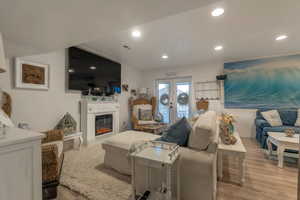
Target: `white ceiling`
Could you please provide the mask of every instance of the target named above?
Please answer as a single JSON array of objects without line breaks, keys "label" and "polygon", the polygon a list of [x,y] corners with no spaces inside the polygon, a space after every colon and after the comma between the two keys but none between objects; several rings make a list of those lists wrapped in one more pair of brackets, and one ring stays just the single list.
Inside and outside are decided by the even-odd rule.
[{"label": "white ceiling", "polygon": [[[166,67],[181,67],[215,61],[225,61],[240,60],[266,56],[287,54],[296,52],[300,52],[300,27],[299,23],[300,15],[300,0],[225,0],[212,4],[208,4],[199,8],[163,18],[136,27],[142,31],[142,38],[138,39],[133,39],[130,35],[131,29],[106,35],[97,40],[82,44],[81,46],[87,49],[93,50],[101,54],[114,60],[134,66],[141,69],[148,69]],[[225,13],[223,16],[216,18],[211,17],[210,12],[217,7],[225,7]],[[276,35],[285,33],[290,37],[284,41],[275,41]],[[220,44],[224,46],[224,50],[220,52],[213,51],[214,46]],[[169,54],[169,60],[163,60],[160,58],[163,53]],[[130,46],[132,50],[125,50],[120,44],[126,44]]]},{"label": "white ceiling", "polygon": [[88,41],[96,39],[103,35],[114,33],[127,29],[138,24],[142,24],[171,15],[207,5],[218,0],[124,0],[0,0],[0,31],[3,33],[5,40],[11,41],[15,44],[34,49],[39,53],[49,51],[60,49]]}]

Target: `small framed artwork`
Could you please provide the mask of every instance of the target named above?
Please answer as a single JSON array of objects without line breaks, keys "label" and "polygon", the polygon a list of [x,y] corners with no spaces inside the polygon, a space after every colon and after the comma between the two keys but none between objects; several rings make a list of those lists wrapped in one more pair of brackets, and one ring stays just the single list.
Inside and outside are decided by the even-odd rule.
[{"label": "small framed artwork", "polygon": [[49,88],[49,65],[45,64],[37,63],[29,61],[24,60],[19,58],[16,58],[15,63],[15,86],[16,88],[27,89],[31,89],[48,90]]}]

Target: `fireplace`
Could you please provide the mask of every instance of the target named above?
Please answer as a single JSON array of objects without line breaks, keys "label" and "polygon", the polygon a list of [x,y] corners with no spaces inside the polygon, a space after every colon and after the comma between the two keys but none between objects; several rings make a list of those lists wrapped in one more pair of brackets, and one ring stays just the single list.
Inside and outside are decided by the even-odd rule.
[{"label": "fireplace", "polygon": [[98,102],[90,101],[87,99],[83,99],[81,102],[81,129],[83,133],[84,144],[90,144],[94,143],[98,141],[101,142],[101,140],[112,135],[119,133],[119,113],[120,105],[115,102]]},{"label": "fireplace", "polygon": [[95,117],[95,136],[103,135],[109,133],[113,132],[113,115],[111,114],[106,114],[104,115],[99,115]]}]

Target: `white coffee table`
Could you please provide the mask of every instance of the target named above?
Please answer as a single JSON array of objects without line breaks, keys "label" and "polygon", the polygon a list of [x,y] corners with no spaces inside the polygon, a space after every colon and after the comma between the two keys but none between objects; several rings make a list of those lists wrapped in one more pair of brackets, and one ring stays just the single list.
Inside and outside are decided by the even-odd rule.
[{"label": "white coffee table", "polygon": [[283,168],[284,156],[284,151],[288,149],[291,150],[295,150],[299,151],[299,134],[296,134],[292,137],[288,137],[282,132],[268,132],[268,136],[267,143],[268,147],[269,155],[272,155],[272,144],[276,146],[278,146],[277,147],[278,167]]},{"label": "white coffee table", "polygon": [[240,174],[240,185],[244,185],[243,184],[245,181],[245,165],[246,149],[243,144],[238,132],[234,132],[234,136],[236,137],[237,141],[234,145],[227,145],[222,143],[220,139],[220,141],[218,145],[218,176],[221,181],[223,177],[223,155],[226,155],[238,159]]}]

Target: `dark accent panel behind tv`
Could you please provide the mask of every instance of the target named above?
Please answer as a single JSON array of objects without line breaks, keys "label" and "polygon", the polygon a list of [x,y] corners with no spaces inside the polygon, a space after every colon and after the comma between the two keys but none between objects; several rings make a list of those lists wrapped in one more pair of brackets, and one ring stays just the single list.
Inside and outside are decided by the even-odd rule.
[{"label": "dark accent panel behind tv", "polygon": [[[113,94],[115,92],[121,92],[121,64],[108,59],[87,51],[81,49],[76,47],[72,47],[68,49],[69,61],[69,71],[68,69],[69,77],[69,90],[76,90],[85,91],[91,88],[99,88],[102,94],[103,92],[107,95]],[[90,69],[91,65],[97,68],[94,70]],[[74,72],[69,72],[70,68]]]}]

